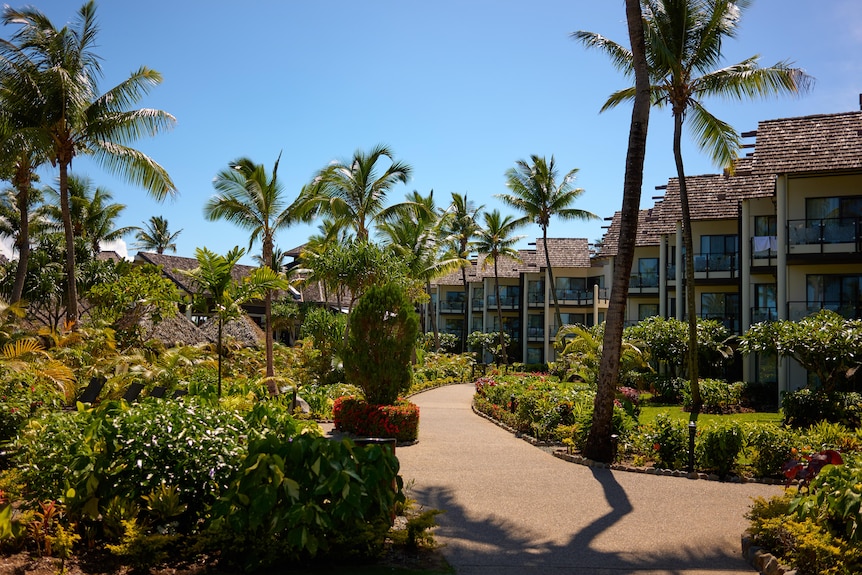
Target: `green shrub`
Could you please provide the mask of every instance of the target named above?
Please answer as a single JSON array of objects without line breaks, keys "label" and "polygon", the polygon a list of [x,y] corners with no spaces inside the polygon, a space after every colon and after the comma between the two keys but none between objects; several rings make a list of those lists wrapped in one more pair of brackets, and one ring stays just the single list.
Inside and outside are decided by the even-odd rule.
[{"label": "green shrub", "polygon": [[418,317],[403,288],[394,283],[379,287],[371,287],[360,299],[350,316],[348,337],[343,356],[344,369],[347,382],[362,388],[368,403],[385,405],[394,403],[399,395],[409,389],[412,375],[411,360],[418,335]]},{"label": "green shrub", "polygon": [[720,478],[726,478],[737,462],[737,458],[742,450],[744,442],[743,432],[739,424],[734,422],[715,424],[705,428],[698,433],[699,437],[696,446],[696,451],[700,465],[705,469],[716,471]]},{"label": "green shrub", "polygon": [[641,430],[642,439],[647,445],[656,461],[656,467],[667,469],[680,469],[686,464],[688,456],[688,432],[687,427],[683,422],[673,419],[665,413],[659,413],[652,424],[644,425]]},{"label": "green shrub", "polygon": [[783,396],[782,403],[785,424],[798,428],[809,426],[823,420],[834,423],[840,423],[852,429],[860,428],[860,418],[862,418],[862,394],[851,392],[829,392],[804,388],[796,391],[787,393]]},{"label": "green shrub", "polygon": [[798,434],[793,430],[771,424],[749,424],[746,439],[746,445],[753,472],[758,477],[780,477],[782,473],[782,466],[791,459],[793,450],[798,444],[800,440]]},{"label": "green shrub", "polygon": [[[703,401],[701,412],[719,414],[732,413],[738,411],[741,405],[743,391],[745,386],[741,381],[730,384],[722,380],[710,379],[699,380],[702,401]],[[692,402],[689,382],[686,382],[683,392],[683,405],[685,409],[690,410]]]},{"label": "green shrub", "polygon": [[808,489],[799,493],[791,503],[789,511],[796,514],[799,519],[811,519],[824,526],[836,537],[855,544],[862,542],[862,470],[862,458],[854,454],[845,454],[843,465],[826,465],[809,484]]},{"label": "green shrub", "polygon": [[400,401],[393,405],[376,405],[352,396],[345,396],[335,400],[333,407],[333,418],[336,429],[360,436],[386,438],[394,438],[400,442],[408,442],[418,440],[419,412],[418,406],[405,400]]},{"label": "green shrub", "polygon": [[249,570],[269,566],[285,560],[294,561],[312,558],[322,554],[370,557],[380,552],[396,505],[404,503],[398,460],[388,449],[378,446],[358,447],[350,440],[336,441],[308,434],[299,435],[286,441],[276,428],[267,428],[249,433],[248,456],[229,481],[227,490],[214,506],[207,527],[209,548],[220,552],[227,563],[237,565]]},{"label": "green shrub", "polygon": [[648,390],[653,393],[652,403],[665,404],[678,404],[682,402],[684,390],[687,388],[687,381],[683,378],[652,374],[648,374],[643,377],[643,381]]}]

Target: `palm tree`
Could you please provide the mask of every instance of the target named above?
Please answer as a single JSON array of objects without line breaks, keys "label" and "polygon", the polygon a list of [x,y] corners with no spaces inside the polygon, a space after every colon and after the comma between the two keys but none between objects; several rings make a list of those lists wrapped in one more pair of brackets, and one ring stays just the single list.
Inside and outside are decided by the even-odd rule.
[{"label": "palm tree", "polygon": [[474,252],[474,240],[481,228],[478,221],[484,206],[476,206],[468,200],[467,195],[453,192],[451,204],[441,217],[441,229],[444,236],[444,241],[449,247],[446,257],[454,261],[461,271],[462,281],[464,292],[464,316],[463,323],[465,332],[461,338],[461,352],[466,351],[467,329],[469,322],[469,312],[467,304],[469,300],[469,288],[466,275],[466,268],[471,265],[470,254]]},{"label": "palm tree", "polygon": [[583,193],[583,189],[573,187],[572,183],[577,173],[577,168],[570,170],[558,185],[557,180],[558,173],[553,155],[549,162],[543,157],[532,155],[529,163],[524,160],[517,161],[515,166],[506,172],[507,185],[512,193],[496,195],[506,204],[524,213],[523,223],[536,223],[542,230],[542,238],[545,255],[547,276],[554,303],[556,325],[562,326],[562,322],[548,246],[547,235],[550,219],[555,216],[565,220],[586,220],[599,219],[596,215],[588,211],[570,207]]},{"label": "palm tree", "polygon": [[[785,61],[770,67],[759,67],[757,55],[721,69],[723,40],[736,36],[742,12],[751,3],[747,0],[642,0],[646,52],[651,86],[651,102],[657,106],[670,106],[674,120],[673,149],[679,184],[683,229],[683,245],[685,253],[686,304],[689,327],[689,369],[692,398],[691,420],[696,421],[702,402],[699,389],[697,367],[697,323],[694,281],[694,257],[688,194],[681,148],[682,130],[685,119],[690,118],[689,126],[698,145],[706,150],[718,165],[732,169],[740,147],[740,136],[731,126],[709,113],[702,102],[705,97],[716,96],[738,100],[804,91],[810,86],[811,78]],[[579,31],[573,36],[589,47],[596,47],[606,52],[616,66],[630,75],[633,69],[631,53],[621,46],[595,33]],[[626,88],[611,95],[602,107],[602,111],[634,98],[635,88]]]},{"label": "palm tree", "polygon": [[609,305],[606,318],[596,396],[594,402],[593,420],[584,449],[584,456],[597,461],[612,462],[615,454],[613,438],[613,409],[622,355],[622,339],[631,270],[634,256],[649,118],[650,98],[650,83],[644,36],[644,25],[639,0],[626,0],[626,15],[629,37],[632,48],[626,59],[631,62],[635,85],[625,169],[623,198],[618,250],[614,267]]},{"label": "palm tree", "polygon": [[183,229],[170,233],[167,219],[161,216],[153,216],[146,222],[144,222],[144,228],[140,229],[136,232],[136,237],[137,241],[134,247],[140,250],[154,250],[159,254],[163,254],[165,250],[169,250],[175,253],[177,252],[176,240]]},{"label": "palm tree", "polygon": [[502,360],[508,364],[503,327],[502,305],[500,299],[498,265],[500,258],[506,257],[520,263],[521,259],[514,245],[525,236],[513,236],[512,233],[523,224],[522,220],[516,219],[510,215],[502,216],[498,210],[484,213],[484,227],[479,230],[476,248],[480,254],[485,254],[486,258],[483,263],[483,269],[488,263],[488,258],[493,262],[495,282],[495,295],[497,306],[497,313],[499,328],[499,340]]},{"label": "palm tree", "polygon": [[[385,207],[386,195],[396,183],[408,183],[412,170],[408,164],[394,160],[394,155],[390,148],[379,144],[367,153],[357,150],[349,161],[336,162],[320,170],[304,189],[301,197],[299,213],[304,217],[323,215],[330,217],[338,228],[353,228],[358,241],[368,241],[370,233],[370,226],[378,224],[395,213],[399,206]],[[385,158],[391,162],[381,175],[378,164]]]},{"label": "palm tree", "polygon": [[[249,250],[259,238],[262,245],[261,259],[263,266],[271,269],[275,232],[290,226],[294,221],[291,209],[285,202],[282,187],[277,177],[280,155],[269,175],[262,164],[255,164],[248,158],[241,158],[232,162],[216,176],[213,184],[218,193],[207,202],[204,209],[205,215],[211,221],[225,219],[251,232],[249,243]],[[272,313],[272,293],[268,291],[264,295],[265,315],[266,376],[270,393],[275,396],[279,391],[274,381]]]},{"label": "palm tree", "polygon": [[[221,397],[222,381],[222,335],[224,322],[242,315],[241,305],[253,299],[261,297],[275,289],[286,289],[287,281],[268,267],[255,268],[252,273],[241,281],[234,280],[232,272],[237,263],[245,254],[245,250],[236,246],[224,256],[212,252],[206,248],[196,248],[197,269],[176,271],[192,279],[202,290],[199,297],[210,300],[218,321],[217,342],[218,368],[218,396]],[[267,376],[267,387],[276,385],[271,375]]]},{"label": "palm tree", "polygon": [[39,109],[39,121],[33,126],[41,135],[40,141],[51,140],[47,158],[59,169],[60,202],[66,243],[67,306],[66,319],[75,326],[78,318],[74,241],[68,193],[68,170],[74,156],[88,154],[112,172],[125,177],[132,183],[141,185],[158,199],[176,192],[175,187],[165,169],[145,154],[127,145],[143,134],[153,135],[173,126],[175,119],[169,113],[152,109],[129,109],[161,81],[161,74],[142,66],[126,80],[98,96],[98,80],[101,75],[99,59],[93,50],[96,45],[98,29],[95,12],[95,1],[89,0],[78,10],[75,30],[65,27],[58,30],[42,12],[30,7],[17,10],[7,6],[3,13],[3,23],[20,26],[10,40],[31,62],[29,81],[34,89],[26,91],[28,97],[38,97],[34,104]]},{"label": "palm tree", "polygon": [[[69,173],[68,182],[68,194],[71,218],[74,236],[84,240],[93,254],[98,254],[102,243],[118,240],[137,229],[135,226],[116,227],[115,223],[126,206],[122,204],[112,202],[113,196],[108,190],[102,187],[94,187],[91,178]],[[45,206],[44,213],[53,220],[52,228],[63,230],[62,214],[57,205],[49,201]],[[49,198],[59,199],[60,191],[48,186],[45,190]]]},{"label": "palm tree", "polygon": [[[384,245],[395,251],[407,264],[411,277],[424,281],[426,291],[430,296],[432,279],[445,273],[452,267],[454,260],[443,257],[442,248],[442,237],[440,229],[441,219],[439,211],[435,206],[432,189],[427,196],[422,196],[417,190],[407,195],[407,206],[397,219],[382,223],[379,227]],[[432,329],[435,340],[435,350],[439,348],[439,333],[435,314],[428,312],[428,305],[424,304],[426,314],[430,316]]]}]

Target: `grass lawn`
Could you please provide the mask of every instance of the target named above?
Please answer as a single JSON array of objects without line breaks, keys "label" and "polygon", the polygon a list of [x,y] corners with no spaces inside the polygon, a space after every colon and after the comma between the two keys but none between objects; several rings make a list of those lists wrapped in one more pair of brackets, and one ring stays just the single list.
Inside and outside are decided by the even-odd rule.
[{"label": "grass lawn", "polygon": [[[714,422],[731,421],[735,421],[741,423],[773,423],[780,425],[782,421],[782,414],[779,412],[753,412],[749,413],[741,413],[726,415],[700,414],[698,418],[698,425],[710,424]],[[639,419],[640,423],[646,423],[654,420],[659,413],[667,413],[670,417],[686,423],[689,421],[690,414],[677,405],[654,406],[650,405],[642,405]]]}]

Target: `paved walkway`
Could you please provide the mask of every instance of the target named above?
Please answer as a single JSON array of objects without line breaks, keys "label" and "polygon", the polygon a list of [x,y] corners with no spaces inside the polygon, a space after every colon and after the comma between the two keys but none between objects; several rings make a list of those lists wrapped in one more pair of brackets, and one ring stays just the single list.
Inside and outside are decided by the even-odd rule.
[{"label": "paved walkway", "polygon": [[782,488],[757,484],[733,484],[594,469],[563,461],[515,437],[471,411],[472,384],[441,387],[412,397],[420,407],[420,442],[396,448],[408,494],[426,507],[446,510],[438,519],[437,540],[444,545],[443,553],[459,575],[507,575],[511,574],[640,575],[717,575],[755,573],[741,557],[740,536],[746,527],[745,514],[752,497],[779,494]]}]

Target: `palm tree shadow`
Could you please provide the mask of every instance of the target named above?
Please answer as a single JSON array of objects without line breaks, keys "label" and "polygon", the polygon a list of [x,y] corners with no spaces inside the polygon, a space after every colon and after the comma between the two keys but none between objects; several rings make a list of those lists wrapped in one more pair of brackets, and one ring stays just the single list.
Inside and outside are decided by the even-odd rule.
[{"label": "palm tree shadow", "polygon": [[[626,541],[620,541],[616,551],[597,548],[598,539],[634,509],[625,490],[616,480],[612,472],[605,469],[592,469],[593,477],[601,486],[610,511],[572,534],[566,543],[544,540],[541,535],[525,531],[523,527],[493,514],[478,516],[455,502],[452,491],[448,488],[430,486],[413,490],[412,496],[424,507],[445,510],[445,514],[439,516],[438,540],[443,544],[442,553],[458,573],[491,573],[502,568],[518,567],[518,573],[564,572],[568,574],[595,574],[611,572],[615,575],[648,571],[675,574],[693,570],[715,571],[723,573],[744,571],[747,567],[741,556],[718,547],[711,548],[698,541],[692,541],[692,545],[669,552],[665,549],[648,552],[626,550]],[[656,531],[660,530],[664,518],[656,517]]]}]

